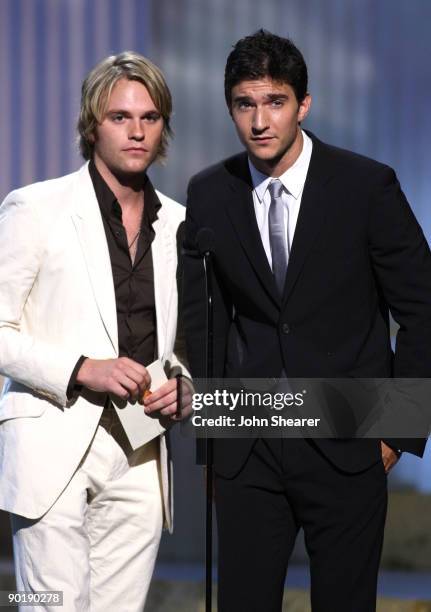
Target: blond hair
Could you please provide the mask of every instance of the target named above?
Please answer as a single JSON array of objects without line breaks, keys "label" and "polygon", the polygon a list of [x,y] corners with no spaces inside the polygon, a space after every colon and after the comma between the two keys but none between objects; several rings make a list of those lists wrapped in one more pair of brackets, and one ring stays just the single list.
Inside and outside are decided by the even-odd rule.
[{"label": "blond hair", "polygon": [[79,133],[78,142],[80,151],[84,159],[90,159],[93,153],[95,128],[102,122],[114,85],[121,79],[135,80],[143,84],[147,89],[153,102],[162,116],[164,124],[160,146],[156,159],[160,161],[165,160],[169,138],[172,134],[170,123],[172,111],[172,101],[171,94],[163,75],[159,68],[144,56],[132,51],[126,51],[116,55],[108,56],[93,68],[88,74],[83,82],[81,92],[81,104],[77,128]]}]

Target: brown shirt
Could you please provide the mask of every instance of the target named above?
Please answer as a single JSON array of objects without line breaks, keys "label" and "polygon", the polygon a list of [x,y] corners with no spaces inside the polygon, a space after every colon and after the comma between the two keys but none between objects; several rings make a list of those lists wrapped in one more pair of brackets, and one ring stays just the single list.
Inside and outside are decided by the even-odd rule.
[{"label": "brown shirt", "polygon": [[[110,256],[116,303],[118,331],[119,356],[127,356],[145,366],[150,364],[155,359],[156,351],[156,316],[154,290],[154,281],[151,245],[155,235],[152,225],[157,218],[157,212],[162,206],[150,181],[146,176],[143,186],[144,196],[144,211],[141,224],[141,230],[137,240],[137,250],[133,264],[130,256],[125,228],[122,223],[122,210],[116,198],[98,171],[93,161],[89,162],[89,170],[102,216]],[[76,376],[85,357],[83,355],[78,361],[73,371],[68,385],[67,396],[71,397],[75,388]]]},{"label": "brown shirt", "polygon": [[150,180],[146,178],[143,186],[145,202],[140,234],[137,239],[137,251],[133,264],[130,256],[125,228],[122,223],[122,210],[114,195],[98,171],[92,160],[88,167],[102,215],[110,256],[115,292],[118,328],[119,356],[127,356],[144,365],[151,363],[154,359],[156,351],[156,321],[153,267],[151,245],[155,235],[152,225],[157,218],[157,212],[161,206]]}]

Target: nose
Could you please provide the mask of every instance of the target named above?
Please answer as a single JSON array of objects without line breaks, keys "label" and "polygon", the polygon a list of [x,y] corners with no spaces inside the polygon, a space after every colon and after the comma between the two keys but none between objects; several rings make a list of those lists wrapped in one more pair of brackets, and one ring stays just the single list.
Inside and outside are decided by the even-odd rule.
[{"label": "nose", "polygon": [[130,123],[129,139],[134,139],[132,140],[140,141],[144,140],[145,137],[145,133],[143,124],[140,119],[137,118]]},{"label": "nose", "polygon": [[269,127],[269,123],[267,115],[263,107],[256,107],[253,114],[252,123],[252,130],[254,134],[260,134],[265,131]]}]

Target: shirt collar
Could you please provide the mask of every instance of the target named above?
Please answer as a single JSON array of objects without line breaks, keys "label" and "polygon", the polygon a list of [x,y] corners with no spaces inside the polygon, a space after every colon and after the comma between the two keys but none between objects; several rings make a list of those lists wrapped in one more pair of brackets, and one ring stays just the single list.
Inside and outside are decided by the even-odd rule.
[{"label": "shirt collar", "polygon": [[[297,200],[303,191],[306,178],[311,157],[313,143],[308,135],[301,129],[303,137],[303,147],[301,152],[294,164],[283,173],[279,178],[286,190]],[[269,184],[273,178],[260,172],[252,163],[249,158],[248,161],[254,190],[258,198],[259,202],[262,202]]]},{"label": "shirt collar", "polygon": [[[98,203],[102,213],[107,216],[114,214],[121,219],[121,209],[115,196],[99,172],[92,158],[89,163],[89,171]],[[151,182],[146,175],[143,186],[145,207],[144,212],[146,219],[152,224],[157,218],[157,213],[161,206],[160,201]]]}]

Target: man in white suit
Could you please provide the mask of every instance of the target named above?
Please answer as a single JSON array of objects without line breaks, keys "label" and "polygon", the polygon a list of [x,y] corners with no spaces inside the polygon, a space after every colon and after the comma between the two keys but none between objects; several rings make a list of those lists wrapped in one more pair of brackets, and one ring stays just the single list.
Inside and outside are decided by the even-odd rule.
[{"label": "man in white suit", "polygon": [[[106,58],[91,71],[83,83],[79,123],[80,149],[87,163],[74,174],[19,189],[8,195],[0,209],[0,372],[6,379],[0,403],[0,507],[11,513],[17,589],[31,592],[48,590],[63,591],[64,611],[143,610],[163,525],[171,527],[168,454],[161,421],[166,425],[187,415],[189,402],[185,400],[181,414],[177,408],[177,375],[188,374],[175,352],[179,346],[177,328],[177,233],[184,216],[184,208],[155,190],[145,173],[152,162],[164,157],[170,132],[171,96],[160,70],[145,58],[131,51]],[[126,410],[140,408],[142,446],[134,447],[121,424],[120,403]],[[146,366],[159,359],[169,379],[148,394],[151,378]],[[51,609],[47,602],[36,609]]]}]

